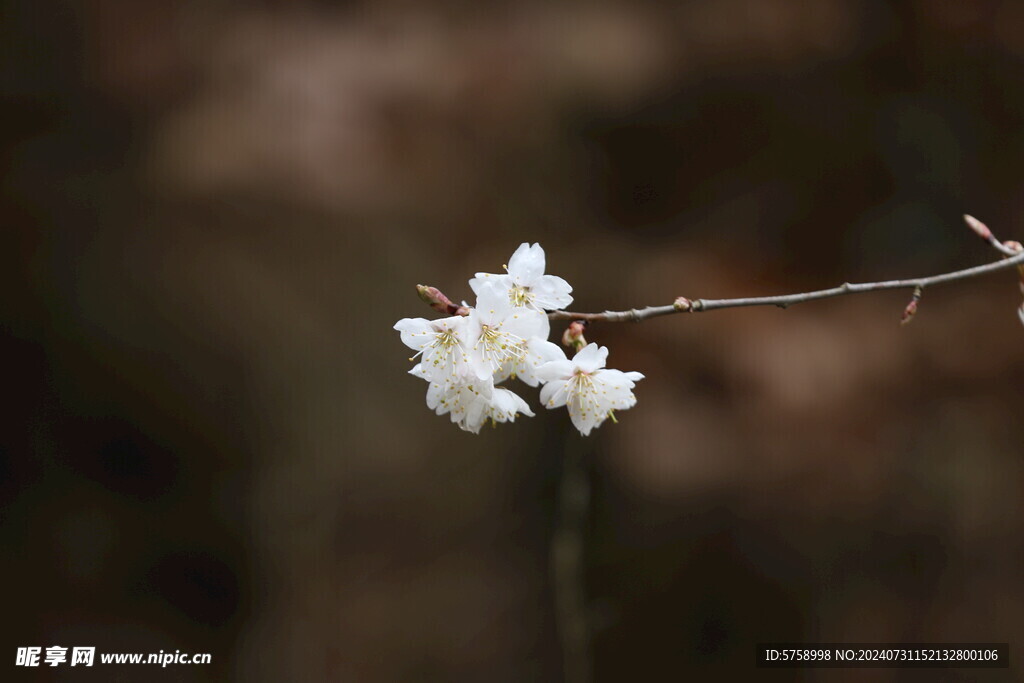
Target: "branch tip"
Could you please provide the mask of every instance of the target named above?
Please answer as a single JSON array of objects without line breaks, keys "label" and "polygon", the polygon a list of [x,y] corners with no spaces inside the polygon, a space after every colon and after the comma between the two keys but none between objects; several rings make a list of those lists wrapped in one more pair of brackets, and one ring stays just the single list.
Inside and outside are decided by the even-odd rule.
[{"label": "branch tip", "polygon": [[988,242],[990,242],[995,238],[988,226],[972,216],[964,213],[963,218],[970,229],[982,239]]},{"label": "branch tip", "polygon": [[684,312],[702,312],[728,308],[756,306],[773,306],[784,309],[797,304],[834,297],[893,289],[914,289],[914,297],[904,310],[901,320],[905,325],[916,313],[921,292],[925,287],[965,280],[1013,267],[1019,270],[1021,277],[1021,287],[1024,292],[1024,247],[1017,241],[1000,242],[984,224],[970,216],[965,215],[964,220],[970,228],[1003,255],[1004,259],[981,265],[924,277],[905,279],[856,283],[846,282],[832,288],[792,294],[726,299],[689,299],[685,297],[676,297],[671,304],[618,311],[605,311],[601,313],[587,313],[562,310],[548,311],[549,320],[580,320],[604,322],[636,322],[656,317]]},{"label": "branch tip", "polygon": [[468,315],[469,311],[467,307],[454,304],[445,294],[435,287],[418,284],[416,287],[418,296],[433,309],[448,315]]}]

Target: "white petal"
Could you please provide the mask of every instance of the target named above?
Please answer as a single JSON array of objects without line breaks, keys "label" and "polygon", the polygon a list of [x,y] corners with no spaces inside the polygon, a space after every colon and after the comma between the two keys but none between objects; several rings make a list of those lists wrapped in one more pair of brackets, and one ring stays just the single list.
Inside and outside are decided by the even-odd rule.
[{"label": "white petal", "polygon": [[521,307],[512,309],[502,322],[502,331],[522,339],[528,339],[532,337],[538,337],[546,339],[550,333],[550,323],[545,313],[539,311]]},{"label": "white petal", "polygon": [[405,318],[398,321],[392,328],[400,332],[402,342],[410,348],[419,351],[431,341],[435,331],[431,321],[424,318]]},{"label": "white petal", "polygon": [[449,410],[445,407],[440,405],[443,397],[443,386],[439,383],[431,382],[426,393],[426,403],[429,408],[436,411],[436,414],[440,415]]},{"label": "white petal", "polygon": [[490,402],[490,415],[495,421],[504,422],[514,418],[518,405],[515,399],[516,395],[512,392],[506,389],[496,389]]},{"label": "white petal", "polygon": [[567,360],[562,347],[543,338],[539,337],[532,337],[527,344],[527,348],[531,364],[538,367],[549,362],[561,360]]},{"label": "white petal", "polygon": [[572,376],[574,369],[573,361],[561,359],[548,362],[540,366],[536,369],[534,374],[540,381],[545,383],[559,380],[566,381]]},{"label": "white petal", "polygon": [[495,385],[499,384],[510,378],[514,373],[518,379],[521,377],[517,363],[511,362],[506,362],[498,369],[492,373],[492,380]]},{"label": "white petal", "polygon": [[503,290],[507,291],[513,284],[511,277],[506,274],[476,273],[475,277],[469,280],[469,284],[475,295],[479,296],[481,288],[488,283],[494,283]]},{"label": "white petal", "polygon": [[625,373],[617,370],[601,370],[590,377],[599,391],[600,411],[606,413],[611,410],[625,410],[633,407],[637,402],[632,390],[634,383],[626,377]]},{"label": "white petal", "polygon": [[536,374],[536,369],[547,363],[558,360],[566,360],[563,352],[560,346],[539,337],[533,337],[527,342],[522,359],[517,364],[517,377],[529,386],[537,386],[540,381]]},{"label": "white petal", "polygon": [[505,389],[495,389],[494,393],[491,400],[491,415],[497,422],[514,421],[517,413],[533,417],[534,415],[529,406],[523,399],[513,392]]},{"label": "white petal", "polygon": [[580,431],[583,436],[588,436],[592,430],[600,425],[607,416],[607,413],[600,413],[591,410],[584,413],[580,411],[579,405],[571,401],[567,404],[572,424]]},{"label": "white petal", "polygon": [[591,373],[605,366],[608,353],[607,347],[602,347],[595,343],[590,343],[573,357],[572,362],[574,365],[584,372]]},{"label": "white petal", "polygon": [[516,394],[513,394],[517,404],[516,409],[519,414],[525,415],[530,417],[534,417],[535,415],[527,402]]},{"label": "white petal", "polygon": [[508,272],[513,281],[519,285],[529,287],[545,272],[545,253],[538,243],[531,246],[527,243],[522,243],[509,260]]},{"label": "white petal", "polygon": [[567,384],[567,380],[554,380],[547,383],[541,388],[540,395],[540,400],[544,406],[550,409],[558,408],[564,406],[568,397]]},{"label": "white petal", "polygon": [[479,337],[481,333],[484,322],[481,317],[481,312],[476,308],[471,308],[466,318],[465,339],[467,347],[471,348]]},{"label": "white petal", "polygon": [[[512,310],[507,289],[502,287],[498,282],[485,281],[478,286],[477,299],[475,310],[479,321],[484,324],[496,324],[506,317]],[[469,316],[473,316],[472,310]]]},{"label": "white petal", "polygon": [[572,287],[563,278],[552,275],[544,275],[532,286],[531,292],[534,296],[533,304],[545,310],[560,310],[569,306],[574,299],[570,294]]},{"label": "white petal", "polygon": [[462,315],[456,315],[434,321],[434,325],[440,329],[448,329],[457,334],[464,334],[468,324],[467,317]]},{"label": "white petal", "polygon": [[480,380],[492,379],[496,370],[478,353],[472,353],[470,356],[470,368],[474,376]]},{"label": "white petal", "polygon": [[600,369],[591,375],[596,380],[609,385],[618,386],[624,386],[631,389],[639,379],[643,379],[643,375],[635,372],[626,373],[615,369]]},{"label": "white petal", "polygon": [[478,434],[486,418],[485,410],[486,408],[486,401],[474,400],[467,407],[464,419],[459,423],[461,428]]}]

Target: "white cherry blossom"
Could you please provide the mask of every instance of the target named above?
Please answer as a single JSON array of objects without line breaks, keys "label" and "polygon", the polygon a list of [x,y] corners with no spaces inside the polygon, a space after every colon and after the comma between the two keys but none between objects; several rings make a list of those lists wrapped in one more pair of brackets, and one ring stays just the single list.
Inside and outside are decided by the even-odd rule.
[{"label": "white cherry blossom", "polygon": [[478,379],[491,378],[505,368],[517,368],[530,362],[530,350],[541,349],[539,344],[529,344],[532,338],[546,339],[550,331],[550,325],[547,317],[543,312],[519,306],[513,306],[504,290],[494,283],[485,283],[479,287],[476,307],[470,310],[467,320],[469,364]]},{"label": "white cherry blossom", "polygon": [[522,243],[509,260],[506,274],[477,273],[469,283],[474,292],[479,295],[481,286],[486,283],[494,282],[506,292],[513,306],[523,306],[540,311],[565,309],[573,301],[572,288],[562,277],[545,274],[545,252],[539,244]]},{"label": "white cherry blossom", "polygon": [[497,370],[494,375],[495,384],[508,378],[517,379],[532,387],[537,387],[540,381],[536,374],[536,370],[543,365],[552,361],[566,358],[560,346],[539,337],[535,336],[520,343],[519,347],[510,359]]},{"label": "white cherry blossom", "polygon": [[467,342],[469,338],[467,317],[461,316],[453,316],[447,318],[432,320],[421,318],[406,318],[399,321],[394,325],[394,329],[400,332],[402,342],[417,352],[410,360],[420,357],[420,365],[424,376],[442,382],[451,378],[467,376],[471,371]]},{"label": "white cherry blossom", "polygon": [[610,416],[614,420],[613,411],[631,408],[637,401],[631,389],[645,376],[637,372],[625,372],[605,368],[608,349],[591,342],[570,360],[564,358],[547,363],[536,370],[536,375],[544,384],[540,394],[541,402],[550,409],[566,406],[573,424],[585,436]]},{"label": "white cherry blossom", "polygon": [[477,434],[485,423],[513,422],[519,415],[534,416],[529,406],[519,395],[496,385],[511,377],[534,387],[542,385],[540,397],[548,408],[566,406],[574,426],[586,436],[617,410],[626,410],[637,403],[631,389],[644,375],[605,368],[608,349],[591,343],[569,360],[560,346],[548,341],[550,325],[546,310],[558,310],[572,303],[571,288],[562,278],[545,274],[545,254],[539,244],[523,243],[512,255],[504,275],[480,273],[469,282],[477,297],[475,306],[454,307],[443,294],[428,287],[418,287],[421,297],[435,309],[463,314],[436,320],[405,318],[394,325],[404,343],[416,352],[411,360],[419,360],[409,373],[427,382],[426,403],[437,415],[446,415],[462,429]]},{"label": "white cherry blossom", "polygon": [[491,379],[469,378],[461,381],[439,382],[431,381],[426,394],[426,404],[438,415],[449,414],[452,422],[458,425],[461,429],[477,434],[488,419],[494,423],[514,422],[517,415],[535,416],[528,404],[514,392],[503,388],[495,387]]}]

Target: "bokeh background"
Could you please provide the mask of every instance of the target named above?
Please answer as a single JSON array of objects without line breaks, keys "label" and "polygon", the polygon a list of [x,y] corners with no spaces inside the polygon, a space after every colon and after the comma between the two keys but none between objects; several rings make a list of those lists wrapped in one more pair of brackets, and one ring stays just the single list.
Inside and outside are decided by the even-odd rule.
[{"label": "bokeh background", "polygon": [[[0,265],[4,403],[0,466],[4,675],[59,680],[561,681],[563,674],[549,553],[564,453],[583,453],[593,487],[584,547],[594,680],[978,681],[979,671],[755,671],[752,650],[758,641],[1008,641],[1018,662],[1024,638],[1024,424],[1024,333],[1014,312],[1021,295],[1010,272],[927,292],[913,325],[898,327],[906,292],[839,299],[780,310],[745,309],[590,328],[588,338],[610,346],[612,366],[645,373],[637,407],[583,440],[560,410],[471,436],[429,413],[392,324],[401,317],[427,315],[412,286],[431,283],[460,300],[474,271],[496,271],[521,241],[541,241],[552,271],[574,284],[577,311],[798,291],[850,281],[929,274],[995,258],[959,221],[969,210],[1005,238],[1024,236],[1024,4],[1012,1],[694,0],[675,2],[408,2],[37,0],[4,3],[0,23],[3,153]],[[14,670],[15,646],[90,645],[112,652],[212,652],[214,664],[200,667]],[[1018,680],[1019,664],[984,680]]]}]

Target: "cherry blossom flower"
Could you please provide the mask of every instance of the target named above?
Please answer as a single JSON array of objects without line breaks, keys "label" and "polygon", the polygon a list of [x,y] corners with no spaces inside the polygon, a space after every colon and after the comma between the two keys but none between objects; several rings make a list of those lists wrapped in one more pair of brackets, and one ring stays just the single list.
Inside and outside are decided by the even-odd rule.
[{"label": "cherry blossom flower", "polygon": [[497,283],[484,283],[479,288],[476,307],[470,310],[467,320],[469,364],[478,379],[490,378],[508,366],[509,373],[530,363],[532,349],[539,349],[541,345],[528,341],[533,338],[546,339],[550,331],[549,321],[543,312],[519,306],[513,306],[505,292]]},{"label": "cherry blossom flower", "polygon": [[[469,378],[461,381],[438,382],[430,381],[426,396],[426,404],[438,415],[449,414],[452,422],[457,424],[461,429],[477,434],[488,419],[494,424],[498,423],[513,422],[519,413],[533,418],[534,414],[524,400],[512,391],[494,386],[493,381],[489,378],[484,380]],[[416,375],[418,366],[410,372]]]},{"label": "cherry blossom flower", "polygon": [[536,374],[536,370],[543,365],[552,361],[565,358],[564,352],[559,346],[540,337],[534,336],[520,343],[513,356],[494,373],[494,383],[499,383],[508,378],[517,379],[532,387],[537,387],[540,381]]},{"label": "cherry blossom flower", "polygon": [[479,273],[469,282],[477,297],[475,307],[455,305],[435,287],[417,286],[422,299],[439,311],[459,314],[437,320],[405,318],[394,325],[404,343],[416,352],[411,360],[419,360],[409,373],[428,382],[426,404],[439,415],[446,415],[463,430],[478,433],[484,423],[513,422],[518,415],[534,416],[527,402],[510,390],[496,386],[507,379],[517,379],[532,387],[543,384],[541,398],[548,408],[566,406],[573,424],[586,436],[617,410],[626,410],[637,403],[631,389],[644,375],[605,368],[608,348],[586,343],[582,335],[582,323],[574,323],[572,341],[578,353],[569,361],[561,347],[549,341],[550,325],[546,309],[556,310],[572,303],[571,288],[562,278],[544,274],[545,258],[541,245],[524,243],[513,254],[505,275]]},{"label": "cherry blossom flower", "polygon": [[550,409],[566,406],[573,424],[585,436],[609,417],[615,420],[613,411],[631,408],[637,403],[631,388],[645,376],[637,372],[625,372],[605,368],[608,349],[591,342],[570,360],[565,358],[547,363],[536,370],[536,375],[544,384],[540,394],[541,401]]},{"label": "cherry blossom flower", "polygon": [[479,295],[481,286],[485,283],[496,282],[507,294],[512,305],[518,307],[523,306],[540,311],[565,309],[573,300],[571,286],[561,277],[545,274],[545,252],[539,244],[522,243],[509,260],[506,274],[477,273],[469,283],[474,292]]},{"label": "cherry blossom flower", "polygon": [[450,378],[468,375],[471,371],[467,340],[469,339],[467,318],[463,316],[453,316],[447,318],[432,320],[421,318],[407,318],[400,320],[394,325],[394,329],[400,332],[402,342],[417,352],[410,360],[421,357],[420,364],[424,376],[439,381],[445,381]]}]

